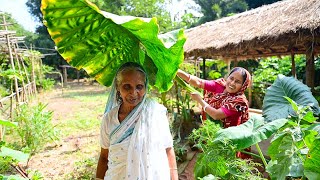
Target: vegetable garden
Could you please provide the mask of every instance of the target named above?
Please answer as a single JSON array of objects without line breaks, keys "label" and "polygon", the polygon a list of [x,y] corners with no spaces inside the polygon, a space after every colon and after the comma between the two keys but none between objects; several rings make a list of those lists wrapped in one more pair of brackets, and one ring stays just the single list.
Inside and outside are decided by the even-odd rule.
[{"label": "vegetable garden", "polygon": [[[308,56],[296,55],[297,78],[292,77],[290,57],[286,56],[279,61],[279,57],[263,58],[258,61],[251,60],[229,64],[219,60],[208,61],[201,65],[197,60],[190,62],[184,61],[183,45],[187,39],[182,29],[159,35],[159,31],[156,18],[146,19],[127,16],[118,16],[101,10],[89,1],[57,1],[55,5],[50,1],[43,1],[41,8],[47,28],[61,55],[70,65],[78,69],[84,69],[90,77],[94,77],[90,86],[83,80],[77,84],[70,81],[61,88],[59,83],[45,77],[53,72],[53,68],[42,64],[41,53],[33,50],[18,51],[19,45],[10,31],[1,31],[1,35],[6,41],[1,42],[0,47],[5,51],[1,54],[1,123],[0,179],[94,179],[99,147],[98,138],[100,121],[109,89],[102,86],[109,86],[118,67],[127,61],[134,61],[144,66],[149,76],[151,94],[168,109],[178,166],[182,179],[191,157],[185,157],[192,151],[196,156],[193,173],[189,178],[206,179],[320,179],[320,164],[319,83],[315,82],[315,86],[312,90],[302,83]],[[226,75],[231,66],[241,66],[250,70],[254,78],[252,87],[247,94],[252,93],[251,107],[262,110],[262,115],[250,114],[250,120],[239,126],[222,129],[221,124],[209,118],[204,120],[200,109],[190,98],[189,93],[200,91],[192,88],[182,80],[175,76],[178,68],[182,69],[192,74],[210,79],[215,79]],[[235,157],[236,152],[242,152],[249,147],[256,147],[256,152],[249,153],[254,159],[246,161]],[[316,74],[320,73],[320,57],[316,55],[314,63]],[[265,153],[258,144],[267,140],[272,140]],[[46,91],[38,93],[42,89]]]}]

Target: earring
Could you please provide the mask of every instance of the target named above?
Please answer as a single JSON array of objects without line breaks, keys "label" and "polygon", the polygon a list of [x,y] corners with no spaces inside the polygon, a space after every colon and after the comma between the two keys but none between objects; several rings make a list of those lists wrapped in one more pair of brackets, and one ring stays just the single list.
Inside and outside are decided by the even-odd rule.
[{"label": "earring", "polygon": [[120,94],[120,91],[117,91],[116,96],[117,101],[120,103],[122,103],[123,99],[122,101],[122,98]]}]

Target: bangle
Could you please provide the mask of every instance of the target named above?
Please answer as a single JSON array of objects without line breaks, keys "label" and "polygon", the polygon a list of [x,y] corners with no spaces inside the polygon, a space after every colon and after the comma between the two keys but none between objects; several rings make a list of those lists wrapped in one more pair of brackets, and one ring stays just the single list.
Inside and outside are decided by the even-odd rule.
[{"label": "bangle", "polygon": [[206,104],[205,104],[203,108],[203,111],[206,112],[206,108],[210,105]]},{"label": "bangle", "polygon": [[191,75],[189,73],[188,76],[189,74],[187,82],[190,83],[191,77]]},{"label": "bangle", "polygon": [[170,168],[170,170],[179,170],[176,168]]}]

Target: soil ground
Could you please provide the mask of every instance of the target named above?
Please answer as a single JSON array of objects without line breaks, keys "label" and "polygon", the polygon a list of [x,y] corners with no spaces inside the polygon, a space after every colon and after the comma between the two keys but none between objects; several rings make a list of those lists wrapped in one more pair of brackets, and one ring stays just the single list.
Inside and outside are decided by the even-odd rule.
[{"label": "soil ground", "polygon": [[[54,112],[52,122],[56,127],[62,131],[61,136],[59,141],[50,144],[42,151],[33,156],[28,163],[28,169],[37,170],[43,175],[44,179],[67,179],[66,175],[73,172],[75,167],[75,162],[83,161],[89,158],[93,158],[95,162],[98,157],[100,149],[99,142],[99,126],[107,96],[106,93],[106,88],[96,84],[70,82],[63,90],[58,87],[51,91],[42,93],[37,96],[38,101],[48,104],[47,109]],[[81,118],[81,112],[83,112],[83,116],[88,119],[90,128],[83,128],[87,125],[80,125],[80,129],[76,130],[68,127],[67,126],[73,127],[72,121],[79,120],[79,115]],[[91,102],[86,100],[83,100],[84,96],[101,96],[106,98],[100,100]],[[84,112],[87,110],[96,110],[89,113]]]}]

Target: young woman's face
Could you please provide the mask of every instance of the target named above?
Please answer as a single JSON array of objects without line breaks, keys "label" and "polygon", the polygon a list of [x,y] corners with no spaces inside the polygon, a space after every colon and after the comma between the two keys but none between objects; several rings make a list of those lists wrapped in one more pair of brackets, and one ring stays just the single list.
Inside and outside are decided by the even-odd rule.
[{"label": "young woman's face", "polygon": [[243,84],[244,79],[243,78],[241,71],[236,71],[229,75],[229,76],[226,81],[226,91],[229,93],[237,93],[241,88]]},{"label": "young woman's face", "polygon": [[120,84],[118,86],[118,90],[123,101],[123,105],[127,107],[134,107],[140,103],[141,102],[146,91],[145,82],[145,75],[141,72],[134,70],[128,70],[130,71],[126,71],[122,72],[122,76]]}]

